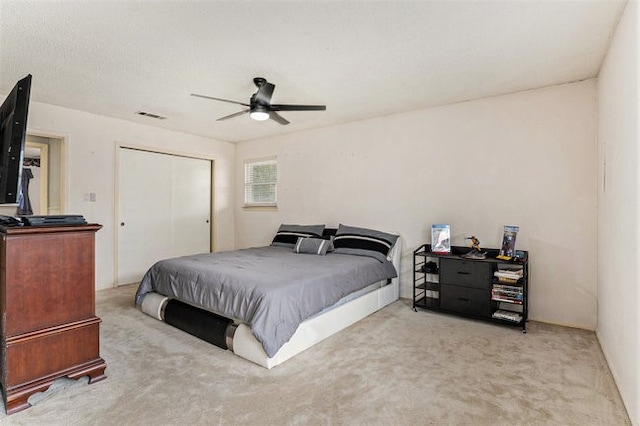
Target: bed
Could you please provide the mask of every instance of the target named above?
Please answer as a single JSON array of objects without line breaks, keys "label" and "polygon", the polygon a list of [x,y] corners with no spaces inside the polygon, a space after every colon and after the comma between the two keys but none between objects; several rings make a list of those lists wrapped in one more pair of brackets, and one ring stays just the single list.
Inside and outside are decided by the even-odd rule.
[{"label": "bed", "polygon": [[270,245],[217,253],[209,253],[164,260],[157,263],[148,270],[136,292],[135,303],[144,313],[173,325],[266,368],[275,366],[398,299],[399,295],[400,246],[397,235],[371,229],[342,225],[335,229],[328,229],[323,225],[294,225],[282,224]]}]

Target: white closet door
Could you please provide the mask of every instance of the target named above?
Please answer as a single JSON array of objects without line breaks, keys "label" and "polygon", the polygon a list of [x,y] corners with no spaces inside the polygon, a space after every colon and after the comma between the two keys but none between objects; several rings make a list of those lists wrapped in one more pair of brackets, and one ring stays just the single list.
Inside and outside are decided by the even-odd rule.
[{"label": "white closet door", "polygon": [[210,252],[211,170],[211,162],[207,160],[188,158],[131,149],[120,148],[118,263],[118,285],[139,282],[147,269],[159,260],[173,257],[206,252]]},{"label": "white closet door", "polygon": [[172,168],[173,172],[172,187],[173,198],[172,203],[172,215],[175,226],[172,236],[172,250],[173,256],[182,256],[210,251],[210,239],[211,231],[210,222],[211,200],[211,161],[182,157],[173,157]]}]

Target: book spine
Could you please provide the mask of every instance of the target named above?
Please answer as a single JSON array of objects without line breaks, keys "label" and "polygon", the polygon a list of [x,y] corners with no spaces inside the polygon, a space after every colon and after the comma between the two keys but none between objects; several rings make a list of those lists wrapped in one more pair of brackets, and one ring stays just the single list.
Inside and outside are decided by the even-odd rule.
[{"label": "book spine", "polygon": [[492,300],[494,301],[507,302],[517,304],[522,304],[522,301],[505,297],[497,296],[492,296]]}]

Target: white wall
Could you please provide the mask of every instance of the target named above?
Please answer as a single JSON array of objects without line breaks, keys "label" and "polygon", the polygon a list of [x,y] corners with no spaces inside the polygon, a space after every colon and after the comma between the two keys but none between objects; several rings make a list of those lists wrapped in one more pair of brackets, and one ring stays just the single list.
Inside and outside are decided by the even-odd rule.
[{"label": "white wall", "polygon": [[[422,243],[429,242],[428,227],[433,223],[451,223],[454,245],[467,245],[466,236],[476,235],[485,247],[500,247],[503,224],[520,225],[516,248],[531,251],[531,315],[532,319],[596,329],[596,147],[597,125],[595,80],[582,82],[351,123],[238,144],[236,154],[236,244],[238,248],[269,243],[280,223],[342,223],[398,232],[404,239],[401,287],[404,298],[411,295],[411,252]],[[246,159],[278,155],[280,181],[277,211],[257,211],[242,209],[243,163]]]},{"label": "white wall", "polygon": [[639,9],[636,0],[627,5],[600,73],[598,87],[600,124],[599,129],[598,236],[598,337],[633,424],[640,425],[640,284],[639,259],[640,229],[638,223],[640,212],[640,176],[638,172],[640,133],[638,128],[640,121],[639,81],[640,77],[639,23]]},{"label": "white wall", "polygon": [[[67,147],[67,202],[65,214],[83,214],[89,222],[102,224],[103,228],[96,235],[96,289],[112,287],[115,282],[114,256],[116,252],[115,205],[116,149],[117,143],[123,143],[180,153],[214,158],[214,214],[213,218],[214,246],[217,250],[234,249],[233,204],[233,175],[235,148],[233,144],[197,136],[169,131],[135,123],[31,101],[28,122],[28,131],[43,135],[64,136]],[[84,193],[96,192],[96,202],[84,201]],[[15,207],[10,209],[9,214],[15,214]]]}]

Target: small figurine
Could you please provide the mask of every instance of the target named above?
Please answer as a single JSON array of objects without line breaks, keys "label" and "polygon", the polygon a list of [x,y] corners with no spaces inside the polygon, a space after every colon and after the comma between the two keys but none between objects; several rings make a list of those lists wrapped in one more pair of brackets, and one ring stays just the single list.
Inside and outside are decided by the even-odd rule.
[{"label": "small figurine", "polygon": [[471,236],[466,238],[466,239],[471,240],[471,250],[479,253],[480,251],[481,253],[480,242],[475,236]]},{"label": "small figurine", "polygon": [[480,246],[480,241],[474,236],[470,236],[465,239],[471,240],[471,248],[469,252],[463,255],[463,257],[473,259],[486,259],[486,252],[482,252]]}]

